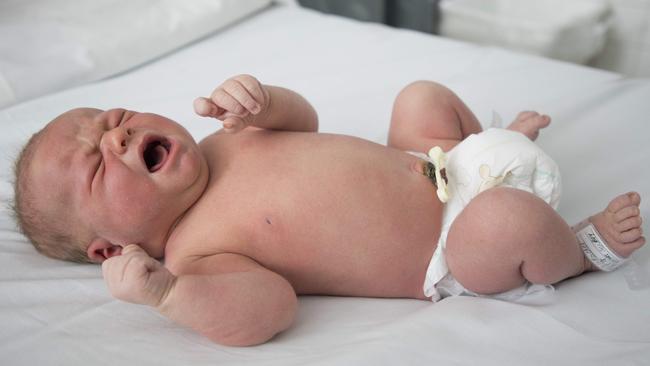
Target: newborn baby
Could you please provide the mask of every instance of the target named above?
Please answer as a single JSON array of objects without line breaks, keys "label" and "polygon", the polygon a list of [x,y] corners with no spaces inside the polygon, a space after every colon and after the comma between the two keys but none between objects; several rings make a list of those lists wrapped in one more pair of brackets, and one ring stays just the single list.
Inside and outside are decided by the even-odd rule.
[{"label": "newborn baby", "polygon": [[[252,76],[240,75],[223,82],[208,98],[198,98],[193,107],[199,115],[223,120],[223,129],[197,143],[178,123],[158,115],[124,110],[74,109],[61,115],[32,137],[17,161],[16,212],[20,227],[41,253],[55,258],[102,263],[104,277],[112,295],[125,301],[150,305],[172,320],[192,328],[216,342],[229,345],[261,344],[290,326],[296,313],[297,294],[436,299],[455,294],[494,295],[539,284],[549,285],[594,269],[612,270],[643,244],[638,193],[627,193],[614,198],[604,210],[573,229],[553,210],[559,196],[559,174],[553,162],[532,142],[551,119],[534,112],[521,112],[508,129],[483,131],[475,116],[453,92],[437,83],[421,81],[410,84],[396,97],[387,147],[354,137],[317,133],[318,119],[312,106],[294,91],[262,84]],[[408,151],[426,152],[437,145],[430,156],[404,153]]]}]

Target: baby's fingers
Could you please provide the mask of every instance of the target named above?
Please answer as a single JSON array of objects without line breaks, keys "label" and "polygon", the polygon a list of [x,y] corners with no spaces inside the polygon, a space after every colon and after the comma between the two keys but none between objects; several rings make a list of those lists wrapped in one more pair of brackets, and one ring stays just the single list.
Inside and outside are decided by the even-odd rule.
[{"label": "baby's fingers", "polygon": [[221,116],[225,111],[221,108],[220,108],[209,99],[203,97],[199,97],[194,100],[193,105],[195,113],[203,117],[212,117],[217,118]]},{"label": "baby's fingers", "polygon": [[126,255],[132,252],[137,253],[141,253],[146,254],[146,253],[139,245],[135,244],[128,244],[123,248],[121,253],[122,255]]},{"label": "baby's fingers", "polygon": [[[223,90],[238,102],[242,106],[246,109],[246,112],[250,112],[252,114],[258,114],[261,110],[261,106],[259,102],[253,97],[247,88],[244,84],[238,80],[234,79],[228,79],[222,86]],[[234,111],[230,111],[236,114],[244,114],[243,112],[241,113]]]},{"label": "baby's fingers", "polygon": [[235,116],[229,116],[223,121],[223,125],[224,131],[228,132],[229,133],[235,133],[240,131],[246,127],[246,123],[245,122],[242,118]]},{"label": "baby's fingers", "polygon": [[243,74],[232,78],[242,84],[246,90],[255,100],[260,106],[264,106],[268,97],[265,92],[265,90],[261,83],[254,77],[250,75]]}]

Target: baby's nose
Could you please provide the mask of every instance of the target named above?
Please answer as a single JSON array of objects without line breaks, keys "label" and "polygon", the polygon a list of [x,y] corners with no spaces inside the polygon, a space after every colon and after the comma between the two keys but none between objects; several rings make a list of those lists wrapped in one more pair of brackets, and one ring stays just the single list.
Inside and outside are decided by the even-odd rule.
[{"label": "baby's nose", "polygon": [[100,142],[100,148],[109,148],[113,152],[120,155],[126,152],[131,133],[130,134],[130,130],[120,127],[116,127],[104,133],[104,135]]}]

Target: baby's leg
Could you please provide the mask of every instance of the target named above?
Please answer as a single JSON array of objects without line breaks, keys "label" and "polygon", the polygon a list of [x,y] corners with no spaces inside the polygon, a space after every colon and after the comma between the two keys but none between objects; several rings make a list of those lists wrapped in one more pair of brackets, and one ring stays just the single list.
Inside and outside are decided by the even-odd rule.
[{"label": "baby's leg", "polygon": [[[447,239],[446,257],[452,275],[467,289],[482,294],[500,293],[517,287],[527,282],[539,284],[552,284],[593,269],[591,264],[585,257],[571,228],[548,204],[533,194],[510,188],[494,188],[480,194],[470,202],[453,223]],[[591,217],[591,221],[607,242],[609,246],[621,256],[626,257],[645,243],[640,227],[641,223],[638,207],[641,198],[635,192],[615,197],[604,211]]]},{"label": "baby's leg", "polygon": [[473,114],[463,102],[449,89],[439,84],[429,81],[417,81],[405,87],[399,94],[394,103],[388,141],[388,145],[403,150],[426,152],[434,146],[441,146],[446,152],[470,134],[482,132],[481,125]]}]

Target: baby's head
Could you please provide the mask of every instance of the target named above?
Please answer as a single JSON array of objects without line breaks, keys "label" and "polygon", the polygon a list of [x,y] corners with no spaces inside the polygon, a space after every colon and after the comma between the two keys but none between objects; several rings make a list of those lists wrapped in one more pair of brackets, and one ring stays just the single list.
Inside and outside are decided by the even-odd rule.
[{"label": "baby's head", "polygon": [[208,173],[207,163],[191,135],[179,124],[159,115],[115,109],[106,111],[88,108],[78,108],[60,115],[32,137],[21,153],[16,163],[15,214],[21,229],[39,251],[47,256],[71,261],[100,263],[105,259],[121,253],[121,248],[129,244],[138,244],[151,256],[158,258],[163,257],[166,242],[175,224],[201,195],[207,183]]}]

